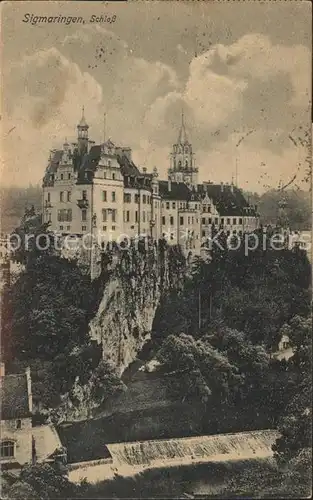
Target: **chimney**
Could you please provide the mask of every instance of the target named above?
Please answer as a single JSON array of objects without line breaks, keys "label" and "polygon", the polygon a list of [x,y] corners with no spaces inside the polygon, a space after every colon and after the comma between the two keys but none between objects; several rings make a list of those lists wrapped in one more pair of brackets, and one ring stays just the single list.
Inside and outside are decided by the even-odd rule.
[{"label": "chimney", "polygon": [[233,182],[230,186],[230,189],[231,193],[234,193],[234,187]]},{"label": "chimney", "polygon": [[171,189],[171,180],[169,177],[168,182],[168,190],[170,193]]},{"label": "chimney", "polygon": [[221,192],[225,191],[224,190],[224,185],[222,181],[221,183]]},{"label": "chimney", "polygon": [[28,400],[29,410],[31,414],[33,410],[32,392],[31,379],[30,367],[28,366],[25,371],[27,382],[27,386]]},{"label": "chimney", "polygon": [[147,173],[147,168],[145,167],[143,167],[143,172],[144,174]]},{"label": "chimney", "polygon": [[1,373],[1,377],[5,376],[5,365],[2,361],[1,363],[0,372]]}]

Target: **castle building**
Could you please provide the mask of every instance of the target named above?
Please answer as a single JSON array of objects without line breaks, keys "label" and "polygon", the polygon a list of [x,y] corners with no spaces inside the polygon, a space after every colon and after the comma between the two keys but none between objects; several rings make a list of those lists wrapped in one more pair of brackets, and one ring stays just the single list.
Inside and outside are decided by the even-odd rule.
[{"label": "castle building", "polygon": [[212,234],[212,228],[222,228],[227,234],[251,232],[258,227],[258,216],[256,208],[249,205],[243,196],[242,191],[232,184],[214,184],[210,182],[198,183],[198,171],[191,142],[188,139],[183,115],[177,141],[172,148],[167,180],[160,180],[156,166],[149,174],[145,168],[141,169],[133,163],[131,148],[119,146],[108,140],[99,145],[89,139],[89,128],[83,110],[81,119],[77,126],[77,141],[70,144],[66,141],[61,149],[51,151],[43,182],[43,207],[44,221],[50,223],[50,229],[63,235],[79,235],[90,234],[100,236],[105,241],[121,241],[126,237],[130,238],[140,235],[148,235],[157,240],[165,236],[169,244],[181,244],[184,250],[199,251],[202,243]]}]

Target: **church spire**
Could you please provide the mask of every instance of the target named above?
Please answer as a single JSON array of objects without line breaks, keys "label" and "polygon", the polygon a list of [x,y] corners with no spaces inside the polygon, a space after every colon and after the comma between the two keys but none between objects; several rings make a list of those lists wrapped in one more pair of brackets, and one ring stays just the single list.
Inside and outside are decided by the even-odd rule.
[{"label": "church spire", "polygon": [[184,112],[182,109],[181,122],[181,127],[179,133],[178,140],[178,144],[187,144],[188,142],[184,119]]},{"label": "church spire", "polygon": [[84,105],[82,108],[82,116],[80,121],[78,125],[77,124],[78,138],[78,147],[81,153],[84,153],[88,151],[88,132],[89,126],[86,121],[84,113]]},{"label": "church spire", "polygon": [[82,106],[82,116],[78,126],[79,127],[89,128],[89,127],[86,121],[84,112],[85,110],[84,111],[84,106]]}]

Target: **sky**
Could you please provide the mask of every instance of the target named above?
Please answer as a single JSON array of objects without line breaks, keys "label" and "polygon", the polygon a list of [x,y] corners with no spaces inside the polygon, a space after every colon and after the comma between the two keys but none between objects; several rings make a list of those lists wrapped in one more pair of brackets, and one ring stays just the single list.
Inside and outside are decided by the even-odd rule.
[{"label": "sky", "polygon": [[[303,187],[307,155],[306,134],[310,132],[311,66],[311,2],[291,0],[287,2],[139,2],[130,3],[96,2],[8,2],[1,5],[2,53],[2,151],[1,184],[19,186],[40,183],[47,164],[50,149],[61,146],[65,139],[75,142],[77,125],[84,105],[86,119],[90,127],[90,138],[99,143],[104,138],[103,116],[106,112],[106,138],[110,137],[115,144],[132,147],[134,162],[150,171],[157,166],[161,178],[167,178],[170,148],[177,138],[183,109],[189,139],[193,146],[200,181],[229,182],[234,178],[242,189],[261,192],[287,182],[297,175],[294,184]],[[32,24],[23,22],[25,13],[41,16],[83,16],[85,24]],[[116,16],[115,23],[90,23],[91,15]]]}]

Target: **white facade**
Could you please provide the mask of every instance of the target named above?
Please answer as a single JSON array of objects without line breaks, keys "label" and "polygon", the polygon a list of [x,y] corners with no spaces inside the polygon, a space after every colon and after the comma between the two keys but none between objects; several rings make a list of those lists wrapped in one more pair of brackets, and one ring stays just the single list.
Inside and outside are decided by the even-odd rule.
[{"label": "white facade", "polygon": [[84,115],[77,127],[78,133],[77,141],[71,144],[65,142],[62,149],[52,151],[43,182],[43,207],[44,221],[49,222],[52,230],[60,233],[77,235],[94,234],[106,241],[117,241],[142,235],[148,235],[156,239],[165,237],[170,244],[181,244],[185,250],[199,250],[202,242],[212,234],[212,228],[223,228],[226,233],[242,233],[252,231],[258,227],[258,217],[255,209],[249,206],[239,189],[232,185],[214,185],[208,182],[200,185],[197,182],[197,172],[192,145],[188,140],[183,119],[178,139],[172,150],[168,181],[159,181],[157,167],[150,173],[138,169],[132,161],[130,148],[118,147],[110,141],[96,146],[88,137],[88,127]]}]

